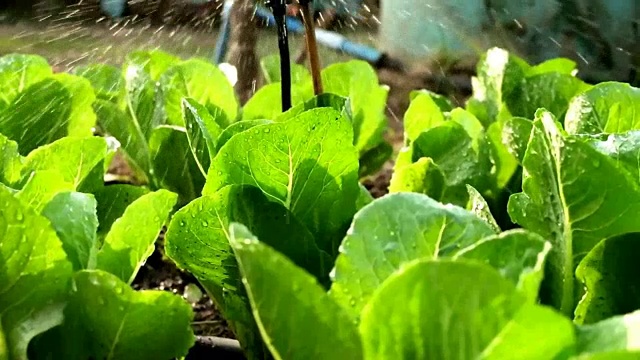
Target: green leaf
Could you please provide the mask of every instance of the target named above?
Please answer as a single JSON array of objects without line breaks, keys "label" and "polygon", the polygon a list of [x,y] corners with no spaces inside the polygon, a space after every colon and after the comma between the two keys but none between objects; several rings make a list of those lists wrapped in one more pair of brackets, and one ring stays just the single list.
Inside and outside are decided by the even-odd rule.
[{"label": "green leaf", "polygon": [[408,265],[390,277],[382,286],[363,310],[360,330],[366,359],[529,359],[554,358],[566,352],[575,343],[571,321],[548,309],[527,303],[523,296],[517,292],[513,284],[488,266],[472,262],[453,262],[449,260],[419,260]]},{"label": "green leaf", "polygon": [[279,115],[275,120],[277,122],[283,122],[291,119],[309,110],[320,108],[331,108],[341,113],[342,115],[351,120],[353,118],[349,98],[330,93],[325,92],[291,108],[287,111]]},{"label": "green leaf", "polygon": [[405,139],[411,142],[415,141],[422,132],[444,123],[446,119],[442,111],[432,96],[428,93],[420,92],[411,101],[407,110],[405,113],[403,122],[405,134]]},{"label": "green leaf", "polygon": [[532,76],[525,79],[523,84],[509,94],[504,100],[510,112],[513,116],[517,116],[531,118],[539,108],[545,108],[559,118],[563,117],[569,106],[569,102],[575,95],[587,89],[590,86],[574,76],[553,72],[555,73],[546,73]]},{"label": "green leaf", "polygon": [[94,248],[96,245],[96,233],[98,226],[98,219],[96,213],[97,202],[92,195],[74,192],[61,192],[48,202],[42,211],[42,215],[48,219],[62,243],[62,246],[72,264],[75,271],[90,268],[95,264],[95,255]]},{"label": "green leaf", "polygon": [[[260,63],[261,69],[267,84],[281,82],[280,65],[280,57],[276,54],[270,55],[261,58]],[[291,81],[292,85],[310,83],[311,81],[311,75],[305,66],[295,63],[291,63]]]},{"label": "green leaf", "polygon": [[199,196],[206,180],[195,159],[191,154],[186,130],[181,127],[164,125],[154,129],[149,142],[154,181],[156,187],[169,190],[179,194],[180,199],[178,204],[185,204]]},{"label": "green leaf", "polygon": [[497,120],[500,113],[503,109],[503,102],[509,94],[523,84],[525,73],[530,67],[526,62],[503,49],[494,47],[488,50],[481,58],[477,65],[477,78],[472,78],[473,95],[467,104],[467,110],[470,110],[483,124],[486,127]]},{"label": "green leaf", "polygon": [[515,157],[520,164],[522,164],[528,144],[530,140],[531,134],[533,127],[533,122],[529,119],[518,117],[513,117],[505,122],[502,133],[502,142],[506,147],[510,154]]},{"label": "green leaf", "polygon": [[506,145],[502,142],[505,127],[504,122],[501,121],[490,124],[486,131],[487,143],[490,148],[491,159],[495,165],[495,182],[498,189],[503,189],[507,186],[518,169],[519,162],[514,155],[512,155]]},{"label": "green leaf", "polygon": [[469,196],[469,203],[467,209],[473,213],[479,218],[483,220],[497,233],[502,232],[499,226],[496,222],[485,199],[482,196],[476,189],[469,185],[466,186]]},{"label": "green leaf", "polygon": [[223,130],[217,140],[217,145],[215,153],[217,153],[233,136],[237,134],[245,131],[255,126],[267,124],[274,122],[270,120],[242,120],[232,124]]},{"label": "green leaf", "polygon": [[448,97],[425,89],[419,90],[412,90],[409,94],[410,100],[412,101],[421,95],[427,95],[433,100],[440,110],[442,112],[449,112],[454,109],[454,106]]},{"label": "green leaf", "polygon": [[356,208],[358,211],[375,200],[367,188],[361,184],[359,184],[359,186],[360,190],[359,195],[356,201]]},{"label": "green leaf", "polygon": [[53,76],[53,78],[60,82],[66,88],[70,95],[71,107],[67,128],[67,135],[77,137],[85,137],[93,135],[93,129],[96,124],[96,115],[93,110],[92,106],[96,98],[92,85],[88,80],[82,77],[64,73],[60,73]]},{"label": "green leaf", "polygon": [[238,104],[233,87],[221,70],[209,62],[196,58],[192,58],[172,66],[160,77],[159,84],[160,93],[163,104],[163,111],[167,124],[185,126],[182,118],[181,105],[183,98],[191,98],[206,107],[213,105],[223,110],[227,118],[220,125],[224,128],[235,121],[238,113]]},{"label": "green leaf", "polygon": [[123,215],[114,222],[101,247],[97,254],[97,269],[104,270],[116,275],[123,281],[129,284],[133,281],[139,269],[154,250],[154,243],[174,206],[177,200],[177,195],[162,189],[142,196],[134,201],[125,211]]},{"label": "green leaf", "polygon": [[416,259],[441,257],[454,255],[459,250],[481,239],[495,233],[488,224],[471,213],[459,207],[442,204],[422,194],[404,193],[397,193],[378,199],[358,212],[355,217],[347,235],[341,245],[332,276],[333,282],[330,293],[334,299],[350,312],[353,316],[357,316],[379,286],[393,273],[407,263]]},{"label": "green leaf", "polygon": [[636,358],[640,353],[640,310],[635,312],[619,316],[612,317],[594,324],[579,326],[577,328],[577,353],[583,357],[590,359],[594,356],[603,355],[600,359],[619,359],[621,354],[634,355],[629,359]]},{"label": "green leaf", "polygon": [[31,177],[34,172],[58,172],[63,181],[72,183],[75,189],[90,174],[93,169],[106,155],[107,145],[105,139],[100,137],[89,137],[87,138],[63,138],[35,150],[25,157],[21,169],[22,178],[21,182],[24,183]]},{"label": "green leaf", "polygon": [[348,98],[351,108],[354,133],[354,145],[360,154],[376,146],[382,141],[384,133],[388,124],[385,117],[386,103],[389,87],[379,85],[377,74],[371,65],[361,60],[352,60],[347,62],[333,64],[323,69],[321,74],[325,93],[332,93]]},{"label": "green leaf", "polygon": [[565,129],[572,134],[581,134],[620,133],[640,128],[640,90],[625,83],[609,82],[603,82],[575,97],[571,101],[565,117]]},{"label": "green leaf", "polygon": [[47,219],[37,214],[4,189],[0,189],[0,203],[2,207],[0,214],[0,275],[0,305],[1,323],[9,359],[26,359],[28,342],[36,335],[62,323],[62,303],[65,299],[69,290],[72,273],[72,266],[69,262],[60,242],[55,233],[51,228]]},{"label": "green leaf", "polygon": [[[185,356],[195,340],[190,324],[193,318],[191,307],[180,297],[167,292],[155,290],[135,291],[116,276],[97,270],[90,271],[86,270],[76,273],[75,280],[76,289],[66,312],[74,314],[69,317],[77,322],[86,339],[85,343],[89,348],[88,358],[103,359],[161,359]],[[100,310],[96,312],[96,304]],[[149,339],[155,339],[152,344]]]},{"label": "green leaf", "polygon": [[0,57],[0,110],[12,103],[17,96],[32,85],[50,77],[53,73],[52,69],[45,58],[37,55],[17,54],[11,54]]},{"label": "green leaf", "polygon": [[424,194],[439,201],[443,200],[446,186],[444,175],[437,165],[433,162],[433,159],[424,157],[416,162],[402,167],[396,168],[392,175],[389,187],[389,193],[406,192],[411,192]]},{"label": "green leaf", "polygon": [[0,133],[0,183],[9,185],[19,180],[23,160],[18,151],[18,144]]},{"label": "green leaf", "polygon": [[[431,158],[445,176],[445,185],[450,188],[461,188],[463,192],[467,192],[463,185],[471,185],[482,191],[489,187],[490,180],[489,176],[491,167],[489,151],[483,135],[473,137],[464,126],[452,121],[430,129],[422,133],[413,144],[412,159],[416,161],[424,157]],[[466,197],[462,203],[455,203],[459,205],[466,205]]]},{"label": "green leaf", "polygon": [[76,189],[90,174],[95,167],[101,165],[107,154],[107,145],[105,139],[100,137],[88,137],[86,138],[64,138],[39,148],[30,153],[25,160],[24,167],[22,171],[23,175],[28,175],[31,171],[46,170],[56,170],[61,174],[64,181],[72,183]]},{"label": "green leaf", "polygon": [[134,66],[139,68],[149,75],[153,81],[158,81],[163,73],[169,69],[172,66],[180,62],[180,58],[161,50],[155,49],[153,50],[138,50],[131,52],[126,56],[124,69],[130,66]]},{"label": "green leaf", "polygon": [[120,68],[106,64],[91,64],[80,66],[74,69],[73,73],[79,76],[86,78],[91,84],[98,99],[109,101],[119,105],[124,97],[125,92],[124,79]]},{"label": "green leaf", "polygon": [[18,95],[11,104],[0,113],[0,132],[18,143],[20,154],[25,155],[39,147],[50,143],[67,135],[68,133],[69,119],[72,109],[72,96],[68,89],[59,81],[49,78],[32,85]]},{"label": "green leaf", "polygon": [[544,284],[543,301],[552,305],[567,315],[571,315],[580,296],[575,281],[574,272],[579,262],[601,239],[629,232],[640,231],[640,224],[636,221],[640,213],[640,191],[637,179],[637,172],[629,172],[615,159],[600,153],[589,144],[566,135],[549,112],[537,111],[533,127],[533,133],[524,157],[523,193],[512,195],[509,201],[508,210],[512,220],[526,229],[536,232],[552,243],[553,247],[548,260],[548,270]]},{"label": "green leaf", "polygon": [[616,315],[622,315],[640,309],[640,283],[636,276],[637,258],[640,248],[638,233],[630,233],[603,240],[596,245],[579,264],[576,271],[576,277],[584,285],[586,293],[576,308],[574,321],[579,324],[591,324]]},{"label": "green leaf", "polygon": [[189,146],[197,164],[204,177],[206,176],[211,160],[216,153],[216,143],[222,132],[222,130],[216,121],[216,119],[224,115],[221,109],[217,108],[215,113],[211,114],[206,108],[193,100],[187,98],[182,101],[182,111],[186,127]]},{"label": "green leaf", "polygon": [[100,238],[104,237],[110,230],[114,222],[123,215],[127,207],[143,195],[149,193],[149,190],[143,187],[136,186],[125,184],[112,185],[106,186],[94,192],[94,195],[97,201],[97,207],[96,211],[99,221],[99,225],[97,231]]},{"label": "green leaf", "polygon": [[318,247],[331,255],[335,254],[340,240],[343,236],[355,211],[355,202],[358,195],[358,164],[356,151],[351,145],[352,133],[350,123],[335,110],[328,108],[308,110],[290,121],[257,126],[236,135],[229,140],[212,161],[211,167],[203,193],[208,195],[229,184],[246,184],[259,187],[269,198],[281,203],[316,236]]},{"label": "green leaf", "polygon": [[[246,227],[234,223],[230,228],[231,243],[243,276],[243,280],[261,333],[269,349],[275,358],[300,359],[362,359],[362,351],[360,339],[355,325],[349,317],[326,293],[314,277],[298,267],[285,256],[260,242]],[[312,333],[314,337],[302,336],[291,338],[292,333]],[[291,312],[297,315],[290,316]]]},{"label": "green leaf", "polygon": [[[281,85],[279,82],[268,84],[262,87],[247,101],[242,110],[242,120],[268,119],[276,119],[282,112],[281,107],[277,106],[281,100]],[[309,97],[302,90],[296,87],[292,87],[292,105],[295,106],[304,102]]]},{"label": "green leaf", "polygon": [[99,99],[94,104],[94,110],[97,115],[98,123],[106,133],[116,138],[121,145],[126,159],[133,172],[134,178],[143,183],[147,183],[150,170],[150,157],[149,150],[145,136],[136,124],[131,116],[121,110],[114,104],[104,100]]},{"label": "green leaf", "polygon": [[25,205],[29,206],[37,212],[35,213],[40,213],[51,200],[58,194],[63,192],[76,190],[73,183],[64,179],[59,171],[53,170],[39,170],[31,173],[24,186],[20,189],[16,195]]},{"label": "green leaf", "polygon": [[534,304],[537,300],[540,287],[544,274],[544,266],[546,257],[551,249],[551,244],[535,233],[518,229],[487,237],[454,255],[454,259],[470,259],[486,263],[499,271],[502,276],[512,281]]},{"label": "green leaf", "polygon": [[359,161],[359,177],[362,178],[377,173],[391,157],[394,151],[392,145],[385,141],[382,141],[379,145],[361,154]]},{"label": "green leaf", "polygon": [[166,123],[165,119],[156,116],[156,85],[157,79],[154,79],[152,74],[158,71],[163,70],[166,65],[163,60],[155,61],[156,57],[147,53],[133,53],[128,56],[123,66],[123,75],[125,82],[125,108],[132,121],[132,124],[141,135],[146,139],[150,138],[152,130],[157,126]]},{"label": "green leaf", "polygon": [[573,75],[577,70],[577,64],[572,60],[565,58],[556,58],[547,60],[537,65],[530,67],[526,72],[527,77],[548,73],[558,73],[568,75]]},{"label": "green leaf", "polygon": [[331,264],[315,245],[313,235],[293,217],[291,213],[280,204],[270,201],[259,189],[249,186],[234,186],[225,187],[212,195],[199,198],[187,205],[175,214],[167,230],[165,246],[167,255],[181,267],[194,274],[216,302],[241,342],[246,347],[257,349],[260,345],[260,340],[241,281],[236,261],[229,243],[229,226],[233,221],[245,224],[266,242],[321,279],[326,281]]},{"label": "green leaf", "polygon": [[[287,256],[298,265],[311,273],[322,281],[326,280],[331,264],[326,254],[321,252],[315,244],[313,235],[280,204],[269,200],[258,188],[245,185],[232,185],[224,188],[214,194],[196,199],[177,213],[171,223],[166,238],[167,253],[178,263],[200,277],[215,281],[224,287],[224,278],[239,281],[232,257],[224,259],[232,253],[228,241],[228,227],[233,221],[244,224],[257,234],[268,244]],[[225,265],[234,265],[226,270]]]}]

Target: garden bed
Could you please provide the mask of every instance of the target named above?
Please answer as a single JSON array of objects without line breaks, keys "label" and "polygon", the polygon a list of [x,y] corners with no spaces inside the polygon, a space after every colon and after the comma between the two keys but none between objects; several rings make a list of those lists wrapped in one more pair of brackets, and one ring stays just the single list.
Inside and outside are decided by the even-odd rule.
[{"label": "garden bed", "polygon": [[[72,73],[55,73],[44,57],[11,54],[0,59],[0,151],[0,201],[5,205],[0,215],[0,260],[7,266],[0,274],[10,286],[0,292],[0,350],[12,358],[87,358],[140,359],[197,357],[210,349],[237,353],[236,337],[248,359],[394,359],[428,353],[438,359],[464,348],[464,358],[590,359],[616,355],[636,356],[640,301],[634,292],[640,195],[638,177],[640,90],[623,83],[586,84],[575,76],[573,61],[559,58],[534,66],[500,48],[493,48],[479,61],[473,91],[462,86],[457,101],[427,90],[423,79],[391,88],[398,97],[394,103],[382,74],[363,61],[336,62],[321,70],[324,94],[314,95],[310,73],[303,67],[293,67],[291,109],[282,109],[278,64],[272,56],[261,59],[266,82],[246,104],[239,104],[230,80],[220,68],[202,59],[183,59],[158,50],[132,52],[118,65],[96,63],[75,67]],[[451,80],[433,82],[440,90],[451,91]],[[27,335],[18,330],[35,324],[39,332]]]}]

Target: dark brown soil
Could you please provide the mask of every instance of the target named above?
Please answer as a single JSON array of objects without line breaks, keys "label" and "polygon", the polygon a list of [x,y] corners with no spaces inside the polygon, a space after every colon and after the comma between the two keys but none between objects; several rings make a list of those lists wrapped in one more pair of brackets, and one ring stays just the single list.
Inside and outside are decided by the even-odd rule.
[{"label": "dark brown soil", "polygon": [[203,295],[200,300],[192,304],[195,315],[193,322],[194,331],[197,335],[216,336],[230,338],[234,338],[233,333],[229,329],[225,321],[220,315],[215,305],[195,278],[189,273],[179,270],[171,260],[164,257],[164,230],[156,242],[156,249],[138,273],[133,283],[133,288],[137,290],[144,289],[151,289],[167,291],[184,296],[185,289],[189,284],[198,286]]}]

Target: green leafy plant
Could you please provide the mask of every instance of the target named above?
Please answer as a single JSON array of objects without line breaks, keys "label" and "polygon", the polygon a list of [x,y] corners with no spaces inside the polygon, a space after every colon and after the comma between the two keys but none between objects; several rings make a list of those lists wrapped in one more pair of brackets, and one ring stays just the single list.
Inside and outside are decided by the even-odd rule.
[{"label": "green leafy plant", "polygon": [[[226,139],[212,163],[220,172],[209,171],[202,197],[175,214],[167,234],[168,254],[180,265],[196,275],[220,305],[250,358],[456,358],[543,358],[579,359],[636,355],[637,301],[631,267],[638,214],[633,196],[638,185],[635,140],[636,89],[616,82],[589,86],[575,77],[575,64],[562,58],[533,66],[500,49],[491,49],[479,64],[474,93],[464,109],[429,91],[415,91],[405,118],[405,146],[397,158],[388,197],[360,202],[346,191],[330,214],[323,212],[325,195],[337,194],[331,181],[351,172],[331,172],[346,160],[345,154],[324,165],[323,154],[332,154],[334,148],[322,145],[314,151],[313,119],[334,118],[353,119],[353,99],[318,97],[315,102],[331,106],[313,110],[314,103],[301,103],[272,122],[258,122]],[[350,137],[348,126],[332,129],[334,144]],[[332,216],[343,216],[352,226],[332,229]],[[290,336],[305,330],[314,332],[315,338]],[[357,141],[340,148],[358,152]],[[354,155],[349,169],[363,167]],[[308,172],[301,157],[313,160]]]},{"label": "green leafy plant", "polygon": [[[24,157],[19,152],[18,144],[0,135],[3,146],[0,164],[4,180],[0,189],[0,261],[4,264],[0,273],[3,286],[0,292],[1,338],[0,354],[9,359],[64,358],[153,358],[184,355],[194,342],[190,325],[192,314],[190,306],[177,296],[157,291],[135,291],[129,287],[141,265],[151,253],[157,236],[177,201],[177,195],[166,190],[138,194],[123,201],[115,190],[125,190],[120,186],[103,186],[103,177],[108,163],[116,149],[109,147],[106,139],[98,137],[66,137],[37,148]],[[164,339],[162,346],[151,346],[143,339],[151,336]]]},{"label": "green leafy plant", "polygon": [[[638,164],[640,90],[614,81],[589,86],[576,77],[575,63],[561,58],[533,66],[501,49],[490,49],[479,63],[472,96],[462,108],[427,90],[414,91],[405,118],[405,142],[396,159],[388,195],[374,200],[358,180],[376,171],[390,155],[383,113],[388,89],[380,84],[371,66],[359,61],[330,65],[322,73],[326,93],[312,97],[310,78],[303,67],[292,67],[293,107],[284,113],[279,110],[279,74],[272,57],[261,61],[268,84],[241,108],[222,70],[202,59],[182,60],[157,50],[131,53],[121,68],[93,63],[75,70],[74,74],[54,74],[44,59],[24,54],[0,58],[0,222],[0,359],[91,358],[154,359],[183,357],[194,342],[189,304],[175,295],[159,291],[135,291],[130,286],[168,219],[164,252],[180,267],[192,273],[220,309],[249,359],[358,359],[471,358],[576,359],[637,357],[640,301],[635,263],[640,219]],[[123,155],[139,184],[105,185],[105,174],[116,154]]]}]

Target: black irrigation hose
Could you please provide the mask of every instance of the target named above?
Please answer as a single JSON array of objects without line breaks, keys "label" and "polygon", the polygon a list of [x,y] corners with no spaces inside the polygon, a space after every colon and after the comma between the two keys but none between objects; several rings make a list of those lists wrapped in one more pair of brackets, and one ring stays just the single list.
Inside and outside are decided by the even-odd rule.
[{"label": "black irrigation hose", "polygon": [[222,359],[229,360],[247,360],[237,340],[218,337],[206,336],[197,336],[195,345],[189,350],[186,360]]},{"label": "black irrigation hose", "polygon": [[291,73],[290,56],[288,40],[288,35],[286,23],[286,0],[268,0],[267,4],[273,12],[276,23],[280,57],[281,79],[281,93],[282,111],[288,111],[291,107]]}]

